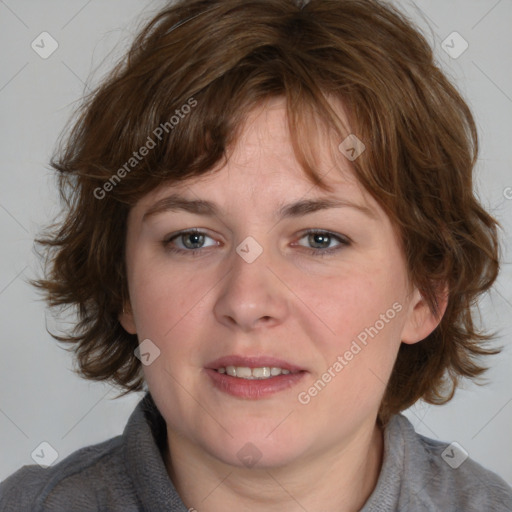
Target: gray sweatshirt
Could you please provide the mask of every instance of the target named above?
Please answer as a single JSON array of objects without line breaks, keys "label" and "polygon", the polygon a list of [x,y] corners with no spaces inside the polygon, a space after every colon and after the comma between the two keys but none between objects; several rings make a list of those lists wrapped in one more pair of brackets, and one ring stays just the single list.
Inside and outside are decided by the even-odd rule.
[{"label": "gray sweatshirt", "polygon": [[[46,468],[35,465],[25,465],[0,484],[0,512],[52,512],[97,511],[128,512],[144,511],[151,512],[185,512],[189,510],[176,491],[167,473],[162,456],[166,443],[165,423],[148,392],[141,400],[130,417],[123,434],[101,443],[77,450],[59,463]],[[377,486],[360,512],[441,512],[512,512],[512,488],[501,478],[469,458],[458,447],[426,438],[418,434],[405,416],[400,414],[393,417],[384,430],[384,453],[383,464]]]}]

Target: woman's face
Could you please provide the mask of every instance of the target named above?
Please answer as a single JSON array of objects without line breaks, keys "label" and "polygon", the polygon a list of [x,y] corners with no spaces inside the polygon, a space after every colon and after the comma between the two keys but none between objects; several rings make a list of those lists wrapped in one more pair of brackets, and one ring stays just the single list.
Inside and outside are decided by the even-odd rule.
[{"label": "woman's face", "polygon": [[[327,450],[342,450],[364,427],[372,428],[401,342],[413,343],[426,337],[436,325],[418,291],[408,285],[404,258],[388,217],[375,201],[357,185],[348,160],[340,153],[336,162],[332,159],[330,146],[342,141],[324,140],[317,153],[323,157],[319,171],[335,191],[329,194],[312,185],[295,159],[287,129],[284,100],[274,100],[252,112],[226,165],[207,175],[176,186],[162,186],[139,201],[129,214],[126,257],[131,305],[119,319],[127,331],[138,334],[148,387],[167,424],[169,434],[224,463],[239,466],[275,467],[316,456]],[[179,233],[196,229],[200,234]]]}]

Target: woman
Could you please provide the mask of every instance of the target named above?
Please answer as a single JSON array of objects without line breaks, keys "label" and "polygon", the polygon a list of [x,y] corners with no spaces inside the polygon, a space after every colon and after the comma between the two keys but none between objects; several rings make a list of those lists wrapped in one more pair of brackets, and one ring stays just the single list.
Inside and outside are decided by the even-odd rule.
[{"label": "woman", "polygon": [[490,338],[473,327],[472,303],[495,282],[499,269],[497,223],[473,196],[471,175],[477,155],[477,134],[469,107],[434,63],[428,43],[399,11],[375,0],[312,0],[304,5],[290,0],[190,0],[171,5],[156,16],[138,36],[127,57],[87,101],[65,148],[53,162],[69,205],[64,223],[39,241],[50,253],[48,275],[34,284],[45,290],[50,306],[77,306],[80,322],[63,341],[73,344],[83,377],[114,382],[126,392],[148,389],[120,437],[78,451],[48,469],[26,465],[1,484],[0,510],[130,510],[218,511],[233,508],[254,511],[512,510],[512,490],[501,478],[468,458],[462,448],[419,436],[401,412],[421,398],[436,405],[450,400],[460,377],[477,377],[484,369],[474,357],[498,353],[484,344]]}]

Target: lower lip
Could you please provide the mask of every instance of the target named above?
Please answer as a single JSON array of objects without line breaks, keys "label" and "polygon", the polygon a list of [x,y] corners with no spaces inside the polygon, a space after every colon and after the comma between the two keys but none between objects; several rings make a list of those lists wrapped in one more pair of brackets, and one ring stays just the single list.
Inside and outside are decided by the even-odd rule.
[{"label": "lower lip", "polygon": [[271,377],[266,379],[245,379],[222,374],[212,369],[204,369],[211,379],[216,388],[235,397],[254,400],[265,398],[276,393],[290,388],[297,384],[304,376],[306,372],[304,371]]}]

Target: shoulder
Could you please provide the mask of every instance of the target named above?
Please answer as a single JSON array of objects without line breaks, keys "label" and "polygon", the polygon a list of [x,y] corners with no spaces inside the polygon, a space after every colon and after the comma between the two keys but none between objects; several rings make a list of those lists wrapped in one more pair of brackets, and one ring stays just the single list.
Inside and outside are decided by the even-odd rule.
[{"label": "shoulder", "polygon": [[490,510],[497,512],[512,512],[512,488],[499,476],[470,458],[464,448],[457,443],[451,443],[434,440],[416,433],[413,426],[405,416],[398,415],[393,419],[396,429],[400,434],[404,447],[404,492],[407,500],[414,500],[426,510],[463,510],[467,512]]},{"label": "shoulder", "polygon": [[49,467],[41,467],[37,465],[24,466],[0,483],[0,512],[28,512],[49,511],[56,512],[73,510],[90,511],[97,510],[98,497],[110,493],[126,491],[126,475],[123,454],[122,436],[117,436],[104,442],[86,447],[75,451],[59,463]]}]

